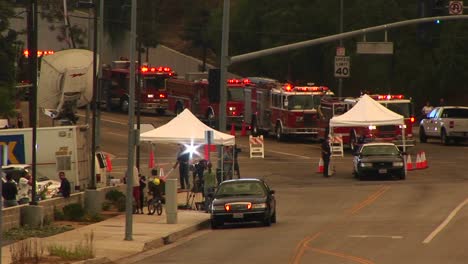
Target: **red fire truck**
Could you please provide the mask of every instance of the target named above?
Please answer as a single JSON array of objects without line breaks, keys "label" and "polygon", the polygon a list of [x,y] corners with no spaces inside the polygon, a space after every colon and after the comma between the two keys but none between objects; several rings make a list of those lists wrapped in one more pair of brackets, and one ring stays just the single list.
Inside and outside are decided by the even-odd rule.
[{"label": "red fire truck", "polygon": [[[384,141],[389,141],[394,143],[398,146],[403,146],[402,135],[402,129],[397,125],[386,125],[382,126],[362,127],[338,127],[334,129],[333,134],[342,136],[343,145],[349,147],[353,152],[360,142],[366,142],[375,140]],[[381,94],[369,94],[369,96],[392,111],[403,116],[405,121],[405,145],[408,147],[414,146],[415,142],[412,131],[415,120],[413,104],[411,98],[405,98],[404,95],[398,94],[389,94],[385,95]],[[359,101],[359,98],[350,98],[338,99],[331,97],[333,98],[325,98],[321,105],[321,112],[331,112],[323,118],[325,123],[335,115],[345,113],[339,109],[348,110]],[[332,106],[339,111],[331,111],[324,108]],[[325,136],[324,133],[321,137]]]},{"label": "red fire truck", "polygon": [[257,135],[263,133],[274,133],[278,141],[289,135],[297,135],[317,137],[320,127],[318,109],[322,97],[328,94],[334,94],[325,86],[318,86],[312,83],[301,85],[296,85],[289,83],[281,83],[273,79],[254,77],[249,77],[251,85],[245,88],[245,120],[251,127],[252,134]]},{"label": "red fire truck", "polygon": [[[166,88],[168,95],[168,110],[178,115],[183,109],[187,108],[190,109],[192,113],[202,120],[210,122],[213,122],[219,114],[219,98],[215,98],[210,90],[208,80],[204,79],[191,81],[180,79],[168,79],[166,82]],[[234,79],[229,79],[227,82],[227,90],[226,119],[228,125],[234,124],[237,126],[241,124],[243,120],[244,108],[244,88],[246,84],[244,80]]]},{"label": "red fire truck", "polygon": [[[164,114],[168,106],[168,100],[167,91],[165,91],[165,81],[175,77],[176,73],[169,67],[160,66],[156,67],[147,64],[137,65],[137,74],[140,73],[141,79],[135,89],[140,89],[140,110],[144,110]],[[113,61],[111,67],[103,67],[103,91],[100,102],[105,104],[108,110],[115,109],[119,109],[123,112],[128,112],[129,102],[130,61],[123,60],[121,61]]]}]

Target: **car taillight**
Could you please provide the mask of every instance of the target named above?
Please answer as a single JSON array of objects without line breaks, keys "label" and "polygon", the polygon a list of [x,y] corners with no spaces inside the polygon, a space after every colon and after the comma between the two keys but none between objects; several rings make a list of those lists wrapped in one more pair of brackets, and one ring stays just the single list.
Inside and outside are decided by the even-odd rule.
[{"label": "car taillight", "polygon": [[452,128],[454,128],[455,124],[454,121],[450,121],[449,123],[449,127]]},{"label": "car taillight", "polygon": [[411,116],[413,117],[410,117],[410,122],[413,123],[415,122],[415,117]]},{"label": "car taillight", "polygon": [[248,210],[252,209],[252,204],[250,203],[247,204],[247,208]]},{"label": "car taillight", "polygon": [[225,204],[225,209],[226,211],[230,211],[231,209],[231,205],[229,204]]},{"label": "car taillight", "polygon": [[160,93],[159,96],[160,99],[165,99],[166,98],[166,94],[162,93]]}]

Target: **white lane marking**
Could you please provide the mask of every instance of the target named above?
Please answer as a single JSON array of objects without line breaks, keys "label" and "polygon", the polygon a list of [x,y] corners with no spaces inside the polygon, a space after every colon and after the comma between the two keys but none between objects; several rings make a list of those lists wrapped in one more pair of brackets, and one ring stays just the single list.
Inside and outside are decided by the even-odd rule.
[{"label": "white lane marking", "polygon": [[422,242],[425,243],[430,243],[433,238],[444,228],[445,228],[452,219],[453,218],[455,217],[458,212],[464,205],[468,203],[468,198],[467,198],[455,208],[441,224]]},{"label": "white lane marking", "polygon": [[397,239],[401,239],[404,237],[402,236],[394,236],[378,235],[349,235],[349,237],[354,238],[384,238]]},{"label": "white lane marking", "polygon": [[305,156],[289,153],[277,151],[269,150],[266,151],[269,152],[285,155],[297,157],[305,159],[311,159],[311,157]]}]

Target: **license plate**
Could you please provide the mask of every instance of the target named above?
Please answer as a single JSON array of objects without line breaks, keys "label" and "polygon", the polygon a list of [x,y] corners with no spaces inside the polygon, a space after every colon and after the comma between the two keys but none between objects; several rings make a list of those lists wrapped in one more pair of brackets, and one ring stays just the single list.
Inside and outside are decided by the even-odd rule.
[{"label": "license plate", "polygon": [[387,169],[379,169],[379,173],[382,174],[387,173]]},{"label": "license plate", "polygon": [[234,213],[233,216],[233,218],[243,218],[243,213]]}]

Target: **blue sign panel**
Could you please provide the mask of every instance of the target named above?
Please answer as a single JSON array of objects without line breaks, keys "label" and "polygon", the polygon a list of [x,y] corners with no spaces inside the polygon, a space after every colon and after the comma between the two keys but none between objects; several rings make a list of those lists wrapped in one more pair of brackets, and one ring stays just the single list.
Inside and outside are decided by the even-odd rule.
[{"label": "blue sign panel", "polygon": [[7,146],[7,160],[8,158],[7,164],[24,164],[26,163],[25,152],[25,148],[24,135],[20,134],[22,135],[4,135],[0,136],[0,145]]}]

